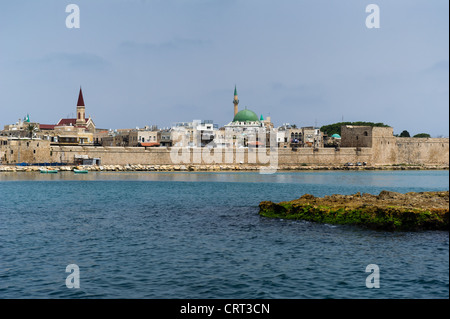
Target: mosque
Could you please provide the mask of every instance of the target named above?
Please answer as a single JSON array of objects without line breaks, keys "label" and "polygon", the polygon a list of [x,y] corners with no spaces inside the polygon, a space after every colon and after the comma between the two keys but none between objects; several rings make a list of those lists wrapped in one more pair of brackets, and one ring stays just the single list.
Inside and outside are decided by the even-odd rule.
[{"label": "mosque", "polygon": [[233,103],[234,105],[234,118],[231,122],[224,126],[225,128],[240,129],[243,131],[261,128],[273,128],[273,124],[270,121],[270,117],[267,117],[267,120],[264,120],[263,114],[259,117],[255,112],[246,108],[238,112],[238,106],[239,102],[236,85],[235,87]]},{"label": "mosque", "polygon": [[[246,107],[239,112],[238,107],[239,101],[236,87],[235,85],[233,102],[234,106],[234,116],[232,121],[224,126],[225,131],[232,132],[233,142],[232,144],[236,146],[257,146],[262,146],[266,144],[266,138],[260,139],[259,137],[255,137],[259,132],[267,132],[273,128],[273,122],[272,124],[269,116],[265,121],[263,115],[259,116],[254,112]],[[251,142],[252,136],[256,138],[255,141]]]}]

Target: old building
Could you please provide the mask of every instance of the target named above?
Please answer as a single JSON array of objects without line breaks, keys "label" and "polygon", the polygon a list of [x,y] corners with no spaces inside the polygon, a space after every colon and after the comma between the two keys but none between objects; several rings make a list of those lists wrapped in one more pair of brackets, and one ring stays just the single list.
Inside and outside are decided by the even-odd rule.
[{"label": "old building", "polygon": [[[90,116],[85,119],[85,107],[83,95],[81,88],[80,89],[76,108],[77,114],[77,118],[63,118],[59,120],[57,124],[51,124],[31,123],[28,115],[26,121],[18,123],[14,126],[6,126],[2,134],[12,137],[27,137],[40,139],[48,141],[54,144],[69,145],[92,145],[94,141],[93,135],[96,129],[93,121]],[[14,132],[14,134],[10,134],[9,132]],[[20,130],[21,134],[17,134]]]},{"label": "old building", "polygon": [[171,133],[170,139],[173,146],[203,147],[208,146],[214,146],[215,135],[218,129],[218,125],[214,124],[212,120],[194,120],[191,122],[182,122],[174,123],[170,131]]},{"label": "old building", "polygon": [[82,90],[80,86],[80,89],[76,109],[77,118],[64,118],[60,119],[56,126],[74,126],[80,128],[84,128],[84,130],[90,132],[94,133],[96,128],[94,123],[90,116],[87,119],[85,116],[85,105]]},{"label": "old building", "polygon": [[31,122],[28,114],[23,119],[19,119],[15,124],[5,125],[3,131],[0,132],[0,136],[6,136],[12,138],[26,138],[24,137],[31,138],[36,137],[36,134],[39,128],[39,123],[35,122]]},{"label": "old building", "polygon": [[303,127],[301,128],[302,134],[302,146],[304,147],[308,147],[319,148],[323,147],[323,132],[320,131],[320,128],[310,126],[312,127]]},{"label": "old building", "polygon": [[260,117],[253,111],[246,107],[239,112],[238,107],[239,101],[236,88],[235,86],[233,103],[234,105],[234,115],[233,120],[224,126],[225,132],[224,136],[228,141],[219,143],[236,147],[241,147],[256,146],[258,147],[267,145],[268,138],[268,134],[273,128],[273,124],[268,117],[265,121],[262,115]]},{"label": "old building", "polygon": [[167,129],[161,129],[160,134],[160,145],[164,147],[171,147],[172,145],[172,140],[171,129],[165,128]]},{"label": "old building", "polygon": [[138,128],[134,129],[120,129],[112,131],[104,131],[100,134],[97,134],[97,138],[100,140],[99,143],[104,146],[124,146],[128,147],[149,146],[160,146],[161,134],[160,130],[141,129]]}]

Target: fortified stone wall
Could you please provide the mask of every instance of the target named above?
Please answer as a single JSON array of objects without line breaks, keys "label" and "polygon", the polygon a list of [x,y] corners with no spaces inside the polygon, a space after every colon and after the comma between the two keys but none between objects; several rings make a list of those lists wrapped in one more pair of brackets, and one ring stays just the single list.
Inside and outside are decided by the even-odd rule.
[{"label": "fortified stone wall", "polygon": [[[243,149],[229,150],[219,149],[209,150],[205,148],[201,149],[192,149],[180,150],[177,156],[173,158],[171,157],[171,148],[155,148],[147,149],[139,147],[95,147],[67,146],[63,147],[51,146],[52,153],[51,162],[74,162],[74,155],[86,155],[92,158],[100,158],[102,164],[106,165],[147,164],[162,165],[177,164],[210,164],[214,162],[218,163],[231,164],[246,163],[259,165],[271,163],[274,164],[274,159],[270,157],[270,152],[265,150],[251,149]],[[372,153],[371,148],[362,148],[358,150],[355,148],[349,148],[341,149],[337,151],[333,148],[320,148],[315,150],[312,148],[300,148],[295,151],[288,149],[278,149],[277,156],[277,163],[282,165],[307,164],[318,164],[329,165],[343,164],[347,162],[370,162]]]},{"label": "fortified stone wall", "polygon": [[372,158],[372,162],[381,165],[387,165],[398,164],[398,150],[395,142],[396,138],[393,134],[393,127],[371,127],[372,135],[371,133],[372,141],[372,151],[373,155]]},{"label": "fortified stone wall", "polygon": [[346,126],[341,126],[341,147],[372,147],[373,135],[373,128],[370,126],[350,126],[344,125]]},{"label": "fortified stone wall", "polygon": [[449,138],[411,138],[395,137],[393,134],[393,128],[389,127],[372,127],[372,163],[382,165],[404,164],[423,165],[449,165]]},{"label": "fortified stone wall", "polygon": [[315,150],[312,148],[300,148],[295,151],[288,149],[278,149],[278,160],[279,164],[286,165],[317,164],[315,165],[335,165],[344,164],[348,162],[354,163],[359,162],[364,162],[371,163],[372,151],[370,148],[340,148],[340,150],[336,150],[333,148],[319,148]]},{"label": "fortified stone wall", "polygon": [[218,149],[210,150],[206,148],[200,149],[189,149],[184,154],[180,151],[177,158],[171,158],[171,148],[115,147],[71,146],[55,146],[44,140],[0,140],[0,156],[2,164],[57,162],[73,163],[76,155],[85,155],[91,158],[99,158],[102,165],[125,165],[130,164],[155,165],[186,164],[190,163],[203,165],[215,163],[232,164],[247,163],[259,165],[267,164],[290,165],[310,164],[315,165],[340,165],[350,162],[366,162],[371,165],[414,164],[425,165],[449,165],[449,138],[396,138],[385,128],[375,128],[370,132],[373,139],[372,147],[342,147],[338,150],[331,148],[299,148],[295,150],[280,148],[277,152],[276,160],[263,156],[267,151],[263,149],[244,149],[230,150]]},{"label": "fortified stone wall", "polygon": [[31,163],[45,162],[49,160],[50,156],[50,142],[45,140],[19,139],[21,140],[10,140],[0,141],[0,153],[1,163],[5,164],[20,163],[22,162]]},{"label": "fortified stone wall", "polygon": [[449,138],[399,138],[395,138],[397,153],[396,163],[399,164],[403,163],[408,164],[442,164],[449,165]]}]

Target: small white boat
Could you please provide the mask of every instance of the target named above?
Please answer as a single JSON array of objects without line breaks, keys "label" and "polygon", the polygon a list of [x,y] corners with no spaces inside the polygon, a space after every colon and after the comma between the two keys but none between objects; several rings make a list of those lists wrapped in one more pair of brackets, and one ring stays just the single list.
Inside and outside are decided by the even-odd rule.
[{"label": "small white boat", "polygon": [[73,170],[75,174],[87,174],[88,172],[88,170],[83,170],[75,169]]}]

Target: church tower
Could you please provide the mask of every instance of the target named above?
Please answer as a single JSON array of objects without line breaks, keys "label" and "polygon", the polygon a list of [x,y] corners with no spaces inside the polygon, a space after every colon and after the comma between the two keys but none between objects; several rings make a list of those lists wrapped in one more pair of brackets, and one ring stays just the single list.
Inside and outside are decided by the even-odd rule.
[{"label": "church tower", "polygon": [[85,126],[86,122],[85,117],[85,106],[82,91],[80,86],[80,88],[79,95],[76,109],[77,113],[76,126]]},{"label": "church tower", "polygon": [[234,97],[233,103],[234,105],[234,115],[235,117],[238,112],[238,107],[239,101],[237,93],[236,85],[235,84]]}]

